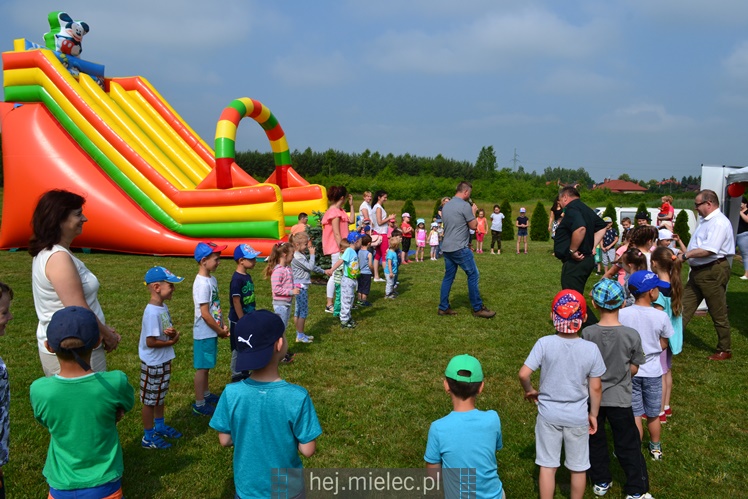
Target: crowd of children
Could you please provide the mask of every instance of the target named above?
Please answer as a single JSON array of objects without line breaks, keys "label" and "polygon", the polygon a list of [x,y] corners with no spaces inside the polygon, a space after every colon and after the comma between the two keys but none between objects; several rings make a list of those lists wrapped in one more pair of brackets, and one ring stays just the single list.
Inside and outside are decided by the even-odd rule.
[{"label": "crowd of children", "polygon": [[[672,357],[683,349],[681,263],[669,246],[676,239],[671,232],[642,226],[632,229],[626,218],[619,248],[614,249],[619,236],[609,225],[601,247],[607,275],[592,288],[592,304],[600,313],[600,322],[581,330],[587,314],[585,298],[575,291],[562,289],[552,301],[551,315],[556,334],[539,338],[518,374],[526,398],[538,405],[535,433],[540,498],[553,498],[562,448],[571,478],[571,499],[582,498],[589,476],[596,496],[606,495],[612,484],[604,423],[610,423],[616,456],[624,472],[627,498],[651,498],[646,464],[641,451],[645,417],[649,438],[648,450],[653,460],[662,460],[661,426],[671,414]],[[234,447],[234,475],[237,497],[269,497],[270,475],[256,472],[260,469],[301,467],[299,455],[312,456],[322,430],[307,390],[281,380],[278,364],[293,361],[285,335],[295,297],[295,342],[311,343],[315,337],[305,334],[311,273],[325,274],[335,281],[334,311],[343,330],[356,328],[351,310],[370,306],[374,239],[365,220],[340,243],[340,256],[328,270],[320,267],[302,215],[288,242],[278,242],[268,256],[265,277],[270,279],[273,311],[258,310],[251,272],[260,253],[247,244],[238,244],[233,253],[236,266],[229,287],[229,324],[225,325],[215,272],[226,247],[207,242],[198,243],[193,254],[199,266],[193,285],[193,354],[195,401],[191,406],[195,415],[211,416],[210,426],[218,432],[221,445]],[[60,359],[60,375],[36,380],[30,387],[34,416],[52,435],[44,472],[53,498],[65,498],[84,490],[91,497],[121,498],[122,452],[115,425],[134,404],[134,393],[123,371],[93,373],[89,364],[91,352],[100,342],[97,319],[87,308],[67,307],[55,313],[49,326],[47,348]],[[424,458],[429,468],[475,468],[478,496],[506,498],[494,455],[503,445],[499,414],[476,409],[476,398],[484,388],[481,363],[469,354],[452,358],[445,371],[444,390],[450,395],[454,411],[430,425]],[[183,434],[165,423],[165,404],[179,332],[175,330],[167,304],[182,278],[157,265],[144,274],[150,298],[143,313],[139,348],[143,436],[140,442],[145,449],[168,449]],[[423,218],[412,228],[407,212],[400,227],[391,227],[382,266],[386,280],[385,299],[395,299],[399,267],[409,263],[410,238],[416,238],[415,261],[422,261],[426,242],[432,247],[432,259],[438,258],[439,222],[433,222],[428,236]],[[231,345],[231,380],[220,397],[210,392],[209,373],[216,365],[218,339],[228,337]],[[4,497],[2,469],[8,458],[8,390],[6,366],[0,358],[0,498]],[[13,291],[0,281],[0,337],[11,318],[10,307]],[[476,237],[480,253],[489,225],[481,209]],[[500,209],[493,207],[491,233],[500,232]],[[525,232],[528,224],[522,208],[516,227]],[[530,375],[540,368],[539,389],[533,388]],[[304,490],[289,490],[290,497]],[[82,406],[79,400],[96,401]]]}]

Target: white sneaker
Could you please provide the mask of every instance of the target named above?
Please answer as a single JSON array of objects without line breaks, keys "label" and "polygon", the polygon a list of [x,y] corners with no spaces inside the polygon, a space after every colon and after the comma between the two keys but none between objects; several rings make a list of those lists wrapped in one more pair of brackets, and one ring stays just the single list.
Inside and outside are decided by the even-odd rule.
[{"label": "white sneaker", "polygon": [[628,495],[627,494],[626,499],[654,499],[652,495],[648,493],[647,493],[642,494]]},{"label": "white sneaker", "polygon": [[379,278],[375,278],[374,277],[373,282],[385,282],[385,279]]},{"label": "white sneaker", "polygon": [[740,277],[741,280],[748,280],[748,276],[743,275],[743,276]]},{"label": "white sneaker", "polygon": [[593,493],[597,496],[603,496],[607,493],[610,488],[612,484],[609,482],[605,482],[601,483],[595,484],[593,486]]}]

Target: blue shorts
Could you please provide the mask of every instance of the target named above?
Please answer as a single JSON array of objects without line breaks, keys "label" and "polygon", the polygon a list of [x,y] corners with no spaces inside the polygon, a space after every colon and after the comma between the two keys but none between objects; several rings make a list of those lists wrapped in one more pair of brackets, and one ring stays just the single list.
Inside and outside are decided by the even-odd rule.
[{"label": "blue shorts", "polygon": [[303,288],[299,288],[299,293],[296,297],[296,304],[295,308],[294,317],[298,317],[303,319],[307,318],[308,314],[308,289],[301,287]]},{"label": "blue shorts", "polygon": [[659,417],[662,401],[662,377],[655,377],[651,378],[634,376],[632,379],[632,409],[635,417],[640,417],[645,415],[649,418]]},{"label": "blue shorts", "polygon": [[215,367],[217,359],[217,337],[211,338],[193,340],[193,367],[196,369],[211,369]]},{"label": "blue shorts", "polygon": [[49,497],[56,499],[119,499],[123,498],[121,483],[121,478],[103,485],[84,489],[66,490],[58,490],[50,487]]}]

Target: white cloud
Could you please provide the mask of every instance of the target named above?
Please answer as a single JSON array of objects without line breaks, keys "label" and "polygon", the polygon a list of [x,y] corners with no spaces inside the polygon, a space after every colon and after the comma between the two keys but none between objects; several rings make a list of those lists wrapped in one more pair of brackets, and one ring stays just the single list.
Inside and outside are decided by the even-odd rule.
[{"label": "white cloud", "polygon": [[273,66],[272,73],[283,83],[289,86],[333,86],[351,79],[352,75],[344,56],[339,52],[324,56],[302,55],[287,56],[279,58]]},{"label": "white cloud", "polygon": [[748,41],[744,41],[734,49],[732,53],[727,58],[723,60],[723,66],[730,77],[742,83],[748,82]]},{"label": "white cloud", "polygon": [[578,26],[568,23],[551,12],[530,7],[520,12],[501,14],[491,13],[447,31],[435,33],[418,30],[387,33],[376,40],[368,56],[369,63],[386,70],[437,73],[478,72],[513,67],[518,63],[545,60],[571,60],[582,59],[605,50],[611,38],[612,29],[606,23],[594,21],[583,26]]},{"label": "white cloud", "polygon": [[574,70],[568,69],[558,69],[549,74],[543,82],[539,83],[537,88],[543,92],[551,94],[586,95],[593,93],[597,94],[617,91],[625,85],[617,80],[586,69]]},{"label": "white cloud", "polygon": [[696,125],[696,120],[690,117],[682,115],[669,114],[663,105],[643,103],[617,109],[603,118],[603,126],[608,129],[619,131],[636,132],[666,132],[690,128]]}]

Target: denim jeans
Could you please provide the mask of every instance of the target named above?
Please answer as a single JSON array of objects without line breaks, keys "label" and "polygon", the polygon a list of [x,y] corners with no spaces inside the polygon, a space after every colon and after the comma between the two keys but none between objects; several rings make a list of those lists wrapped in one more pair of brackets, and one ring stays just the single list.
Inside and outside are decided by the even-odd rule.
[{"label": "denim jeans", "polygon": [[483,306],[479,291],[479,272],[476,265],[472,251],[467,247],[457,251],[443,253],[445,265],[445,274],[442,282],[439,309],[446,310],[450,307],[449,300],[449,296],[458,266],[467,274],[468,294],[473,311],[481,310]]}]

